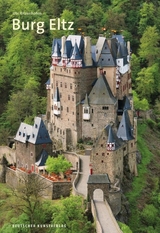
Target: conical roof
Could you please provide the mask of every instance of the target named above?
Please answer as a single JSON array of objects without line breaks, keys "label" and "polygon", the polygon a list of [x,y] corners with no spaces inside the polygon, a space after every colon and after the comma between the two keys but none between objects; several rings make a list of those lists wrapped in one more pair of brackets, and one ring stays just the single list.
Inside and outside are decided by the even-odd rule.
[{"label": "conical roof", "polygon": [[124,140],[130,140],[134,139],[133,134],[133,129],[131,125],[129,117],[128,112],[127,110],[124,110],[120,124],[118,128],[117,135],[118,137],[123,139]]},{"label": "conical roof", "polygon": [[79,51],[77,44],[78,43],[75,43],[71,57],[71,60],[82,60],[82,58]]},{"label": "conical roof", "polygon": [[114,134],[113,136],[113,131],[111,125],[109,125],[108,128],[108,138],[107,143],[114,143],[115,141]]},{"label": "conical roof", "polygon": [[54,48],[53,52],[52,57],[61,57],[61,54],[60,49],[58,43],[59,42],[57,42],[54,47]]}]

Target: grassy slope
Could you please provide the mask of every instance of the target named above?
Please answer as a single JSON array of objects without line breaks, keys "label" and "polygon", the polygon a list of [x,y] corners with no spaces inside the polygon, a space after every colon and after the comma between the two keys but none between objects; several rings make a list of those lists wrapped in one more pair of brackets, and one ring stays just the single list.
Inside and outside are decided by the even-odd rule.
[{"label": "grassy slope", "polygon": [[145,204],[151,203],[152,201],[152,195],[156,185],[154,183],[157,177],[160,177],[160,167],[159,163],[160,159],[159,148],[160,147],[159,142],[160,134],[158,131],[154,130],[147,126],[143,121],[139,121],[138,126],[138,148],[142,156],[142,159],[141,164],[138,165],[138,177],[135,177],[132,185],[132,189],[128,194],[127,192],[127,196],[129,200],[131,211],[131,215],[129,223],[130,228],[132,229],[133,233],[137,233],[140,232],[140,228],[144,226],[143,225],[141,217],[141,212],[145,206]]}]

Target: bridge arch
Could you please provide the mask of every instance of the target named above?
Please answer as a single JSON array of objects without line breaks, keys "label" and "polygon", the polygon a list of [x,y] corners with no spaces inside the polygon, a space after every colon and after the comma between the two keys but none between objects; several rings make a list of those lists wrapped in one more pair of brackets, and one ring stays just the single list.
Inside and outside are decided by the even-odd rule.
[{"label": "bridge arch", "polygon": [[104,193],[102,189],[98,188],[94,190],[93,193],[93,200],[104,201]]}]

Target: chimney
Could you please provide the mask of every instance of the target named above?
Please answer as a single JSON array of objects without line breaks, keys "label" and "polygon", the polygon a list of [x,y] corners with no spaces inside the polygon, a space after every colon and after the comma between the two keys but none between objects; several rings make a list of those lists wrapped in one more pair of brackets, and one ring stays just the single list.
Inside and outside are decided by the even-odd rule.
[{"label": "chimney", "polygon": [[91,41],[90,43],[91,40],[89,36],[85,36],[87,37],[84,37],[84,60],[85,66],[92,66],[92,62],[91,47]]}]

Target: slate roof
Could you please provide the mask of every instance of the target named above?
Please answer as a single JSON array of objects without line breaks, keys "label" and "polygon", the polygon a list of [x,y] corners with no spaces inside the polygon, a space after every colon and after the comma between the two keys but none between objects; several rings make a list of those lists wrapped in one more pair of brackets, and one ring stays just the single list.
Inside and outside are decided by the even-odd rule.
[{"label": "slate roof", "polygon": [[97,80],[91,91],[89,95],[89,104],[107,105],[110,105],[115,104],[116,100],[117,101],[115,97],[113,95],[110,88],[108,83],[104,75],[105,74],[100,74],[100,76]]},{"label": "slate roof", "polygon": [[72,49],[72,46],[71,41],[66,41],[64,47],[64,51],[62,55],[63,58],[70,58]]},{"label": "slate roof", "polygon": [[118,138],[121,138],[126,141],[126,140],[130,140],[134,139],[133,134],[133,129],[131,125],[128,113],[129,112],[125,109],[123,113],[122,118],[120,124],[118,128],[117,134]]},{"label": "slate roof", "polygon": [[54,47],[53,50],[52,57],[61,57],[60,47],[59,46],[58,42],[57,42]]},{"label": "slate roof", "polygon": [[48,85],[50,85],[50,77],[45,84]]},{"label": "slate roof", "polygon": [[46,160],[48,159],[48,155],[47,151],[43,149],[41,153],[38,157],[36,161],[35,165],[39,167],[40,166],[45,166]]},{"label": "slate roof", "polygon": [[107,137],[107,143],[113,143],[114,141],[115,145],[115,150],[122,146],[123,142],[123,141],[122,139],[117,137],[116,132],[113,130],[111,125],[107,125],[104,130],[105,133]]},{"label": "slate roof", "polygon": [[59,90],[57,86],[55,92],[54,96],[54,100],[55,102],[59,102],[60,100]]},{"label": "slate roof", "polygon": [[88,181],[87,184],[110,184],[110,180],[109,179],[108,174],[91,174],[93,175],[89,175]]},{"label": "slate roof", "polygon": [[111,143],[115,142],[115,137],[114,139],[113,131],[111,125],[109,125],[108,128],[108,138],[107,143]]},{"label": "slate roof", "polygon": [[70,58],[70,59],[75,60],[82,60],[82,56],[81,56],[78,48],[77,43],[75,43],[72,54]]},{"label": "slate roof", "polygon": [[29,142],[33,144],[39,144],[52,143],[52,142],[49,135],[47,130],[42,119],[39,117],[35,117],[34,124],[33,126],[25,123],[21,123],[16,135],[15,140],[20,142],[25,143]]}]

